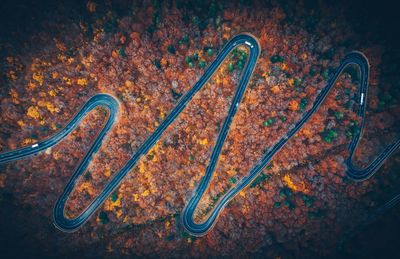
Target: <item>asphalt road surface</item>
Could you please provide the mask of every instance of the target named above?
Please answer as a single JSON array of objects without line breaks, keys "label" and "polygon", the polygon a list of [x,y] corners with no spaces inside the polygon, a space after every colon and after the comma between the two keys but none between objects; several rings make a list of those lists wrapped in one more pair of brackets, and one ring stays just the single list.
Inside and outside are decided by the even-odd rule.
[{"label": "asphalt road surface", "polygon": [[[119,104],[116,98],[108,94],[99,94],[89,99],[67,125],[60,132],[49,138],[32,145],[0,154],[0,164],[24,158],[38,153],[57,144],[67,136],[78,126],[80,122],[90,111],[99,106],[105,107],[109,113],[107,121],[103,128],[73,174],[56,203],[53,212],[54,223],[57,228],[66,232],[73,232],[80,228],[96,211],[119,185],[125,177],[143,156],[153,147],[170,124],[176,119],[193,97],[207,82],[216,71],[232,50],[241,45],[246,46],[249,50],[249,56],[241,76],[240,81],[234,96],[227,116],[221,128],[204,175],[183,211],[181,219],[184,227],[190,234],[197,236],[205,235],[214,225],[219,215],[224,208],[236,195],[253,181],[268,164],[274,156],[303,126],[318,109],[346,67],[352,64],[358,66],[360,70],[360,82],[358,92],[358,115],[362,117],[359,133],[354,134],[348,148],[350,155],[345,161],[348,169],[346,173],[352,180],[361,181],[371,177],[387,158],[400,147],[400,139],[390,145],[365,168],[357,168],[351,161],[363,132],[365,121],[366,100],[368,88],[369,64],[367,58],[360,52],[352,52],[345,56],[338,68],[325,87],[319,93],[311,109],[304,113],[301,119],[278,141],[274,145],[249,172],[246,177],[244,177],[220,199],[205,221],[197,224],[193,218],[194,213],[211,180],[215,170],[218,159],[227,136],[233,119],[236,113],[256,65],[260,52],[260,47],[256,38],[250,34],[239,34],[231,39],[224,47],[213,62],[209,65],[197,83],[181,98],[176,106],[154,132],[137,150],[119,172],[117,172],[103,190],[77,218],[70,219],[65,217],[65,205],[71,193],[92,160],[93,156],[100,148],[106,135],[118,118]],[[388,202],[387,208],[392,207],[400,202],[400,195]]]}]

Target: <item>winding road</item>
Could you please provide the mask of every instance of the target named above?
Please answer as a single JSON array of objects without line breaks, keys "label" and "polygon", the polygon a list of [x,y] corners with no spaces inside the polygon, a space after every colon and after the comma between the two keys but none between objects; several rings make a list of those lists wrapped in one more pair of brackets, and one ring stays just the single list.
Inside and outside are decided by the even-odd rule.
[{"label": "winding road", "polygon": [[[224,47],[213,62],[209,65],[197,83],[181,98],[176,106],[154,132],[138,149],[127,162],[120,171],[116,173],[104,189],[78,217],[71,219],[65,217],[65,205],[71,193],[88,167],[94,155],[100,148],[106,135],[118,118],[119,104],[116,98],[108,94],[99,94],[89,99],[67,125],[60,132],[49,138],[33,145],[0,154],[0,164],[23,158],[38,153],[59,143],[78,126],[81,121],[90,111],[99,106],[105,107],[109,113],[107,122],[78,166],[56,203],[53,212],[53,218],[55,226],[64,232],[73,232],[80,228],[95,212],[105,201],[142,157],[153,147],[167,128],[179,115],[197,92],[203,87],[233,49],[241,45],[246,46],[249,50],[249,56],[227,115],[221,128],[204,176],[183,211],[181,218],[184,228],[191,234],[197,236],[205,235],[213,226],[221,212],[228,203],[232,199],[255,179],[276,154],[303,126],[318,109],[346,67],[352,64],[357,65],[360,70],[360,83],[358,91],[358,115],[362,117],[359,134],[354,134],[348,148],[350,154],[346,161],[348,177],[356,181],[361,181],[371,177],[387,158],[400,147],[400,139],[390,145],[365,168],[357,168],[351,161],[363,132],[365,121],[365,113],[368,88],[369,66],[367,58],[361,52],[352,52],[345,56],[334,74],[329,80],[327,84],[319,93],[310,110],[304,113],[301,119],[278,141],[273,146],[250,171],[247,175],[243,178],[220,199],[206,220],[197,224],[192,217],[213,176],[222,147],[226,139],[233,119],[239,106],[255,67],[260,53],[260,47],[256,38],[250,34],[239,34],[230,40]],[[391,205],[400,202],[398,198],[391,201]]]}]

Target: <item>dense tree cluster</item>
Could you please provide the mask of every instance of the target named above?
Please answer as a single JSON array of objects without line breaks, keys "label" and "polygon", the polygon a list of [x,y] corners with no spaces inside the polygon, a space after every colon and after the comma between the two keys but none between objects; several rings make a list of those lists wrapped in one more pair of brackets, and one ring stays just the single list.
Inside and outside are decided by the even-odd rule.
[{"label": "dense tree cluster", "polygon": [[[360,146],[357,156],[364,166],[388,142],[379,135],[385,131],[390,139],[397,125],[395,115],[400,113],[395,93],[381,86],[381,58],[385,51],[382,46],[362,44],[342,17],[331,17],[329,8],[311,9],[301,7],[294,9],[272,4],[247,7],[247,0],[238,5],[213,1],[203,7],[193,9],[182,1],[147,1],[131,4],[126,9],[89,0],[85,17],[70,24],[51,24],[65,31],[61,36],[43,32],[39,36],[47,43],[40,52],[29,55],[8,55],[1,62],[8,93],[1,98],[0,148],[1,152],[37,142],[59,131],[89,97],[100,92],[110,93],[119,98],[121,109],[118,121],[77,187],[67,205],[68,216],[75,217],[100,193],[108,179],[114,175],[168,114],[182,95],[190,89],[227,40],[241,32],[250,32],[258,38],[262,51],[250,84],[233,123],[212,182],[197,211],[196,220],[203,220],[226,191],[248,173],[262,155],[294,125],[309,108],[346,52],[360,48],[369,58],[372,66],[368,121],[367,137]],[[385,169],[381,177],[358,183],[350,182],[345,176],[346,144],[357,131],[360,120],[354,112],[358,79],[357,69],[353,68],[347,70],[320,109],[307,124],[276,156],[273,161],[253,183],[236,197],[223,212],[213,230],[206,237],[194,238],[185,233],[179,223],[179,215],[204,173],[211,152],[247,58],[248,50],[241,46],[233,52],[205,87],[201,90],[155,146],[138,164],[91,220],[82,229],[68,237],[69,246],[85,247],[95,243],[102,244],[109,255],[132,254],[145,255],[189,253],[194,256],[258,253],[266,249],[269,256],[280,255],[282,247],[298,255],[303,248],[321,255],[331,252],[344,228],[355,226],[359,215],[377,206],[377,195],[370,198],[370,193],[378,193],[391,182],[383,180],[389,174]],[[2,192],[12,192],[19,204],[33,207],[35,211],[50,221],[53,205],[75,167],[90,145],[104,122],[107,112],[96,108],[70,136],[57,146],[31,159],[11,163],[1,168],[0,185]],[[45,232],[42,236],[56,235]]]}]

